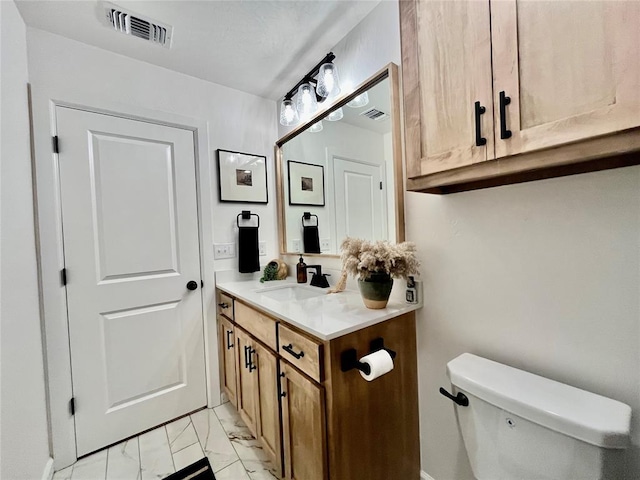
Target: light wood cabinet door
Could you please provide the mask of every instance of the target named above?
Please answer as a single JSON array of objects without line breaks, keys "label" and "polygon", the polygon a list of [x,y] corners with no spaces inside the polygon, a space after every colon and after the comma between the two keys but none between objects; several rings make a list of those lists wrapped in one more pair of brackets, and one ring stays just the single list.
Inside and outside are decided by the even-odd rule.
[{"label": "light wood cabinet door", "polygon": [[257,417],[257,400],[258,396],[257,387],[257,375],[255,372],[256,367],[253,361],[254,351],[253,341],[248,334],[239,328],[235,328],[236,337],[237,359],[237,408],[241,417],[253,435],[257,437],[256,419]]},{"label": "light wood cabinet door", "polygon": [[237,377],[236,373],[237,365],[236,345],[235,336],[235,328],[233,324],[224,317],[218,315],[218,333],[221,364],[221,372],[222,376],[221,381],[223,389],[229,400],[235,406],[237,406],[237,400],[236,396],[237,386]]},{"label": "light wood cabinet door", "polygon": [[489,0],[463,1],[437,0],[408,1],[400,2],[406,153],[408,178],[413,178],[466,166],[494,158],[490,22]]},{"label": "light wood cabinet door", "polygon": [[281,372],[281,403],[283,423],[283,439],[285,480],[327,480],[326,431],[324,390],[309,379],[298,372],[286,362],[280,360]]},{"label": "light wood cabinet door", "polygon": [[[613,133],[640,126],[640,1],[592,1],[586,2],[552,1],[501,0],[491,2],[496,150],[496,158],[553,147]],[[510,103],[506,106],[500,96],[510,98]]]},{"label": "light wood cabinet door", "polygon": [[281,464],[281,430],[279,410],[279,401],[277,360],[276,355],[254,341],[253,347],[255,351],[252,361],[257,368],[254,372],[256,379],[256,397],[257,410],[256,417],[257,437],[261,442],[264,449],[279,472],[282,473]]}]

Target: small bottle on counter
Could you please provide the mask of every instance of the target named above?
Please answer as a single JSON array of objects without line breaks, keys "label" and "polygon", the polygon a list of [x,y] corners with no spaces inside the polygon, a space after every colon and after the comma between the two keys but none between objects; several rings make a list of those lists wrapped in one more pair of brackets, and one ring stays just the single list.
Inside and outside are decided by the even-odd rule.
[{"label": "small bottle on counter", "polygon": [[307,283],[307,266],[304,262],[302,257],[301,255],[299,261],[296,266],[297,270],[297,283]]}]

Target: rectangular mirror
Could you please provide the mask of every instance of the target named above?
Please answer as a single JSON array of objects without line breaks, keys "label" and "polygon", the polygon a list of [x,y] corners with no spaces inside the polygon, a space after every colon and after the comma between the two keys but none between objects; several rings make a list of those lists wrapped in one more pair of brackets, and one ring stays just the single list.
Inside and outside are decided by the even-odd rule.
[{"label": "rectangular mirror", "polygon": [[349,94],[340,97],[328,108],[280,139],[276,144],[276,162],[280,247],[282,255],[302,253],[309,255],[337,256],[343,239],[348,236],[375,240],[404,241],[404,200],[400,128],[398,66],[390,64]]}]

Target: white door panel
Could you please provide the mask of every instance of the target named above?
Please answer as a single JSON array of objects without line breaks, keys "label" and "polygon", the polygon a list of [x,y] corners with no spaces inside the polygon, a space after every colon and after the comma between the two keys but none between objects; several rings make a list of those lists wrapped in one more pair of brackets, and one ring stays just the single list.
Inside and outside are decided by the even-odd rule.
[{"label": "white door panel", "polygon": [[[76,435],[78,455],[84,455],[206,405],[203,332],[193,133],[189,131],[111,116],[58,107],[56,111],[60,148],[59,155],[68,305],[74,396],[76,400]],[[198,289],[191,291],[185,287],[189,280],[197,281]]]},{"label": "white door panel", "polygon": [[340,241],[348,236],[372,240],[382,240],[387,238],[385,197],[380,186],[382,179],[381,166],[353,161],[333,156],[335,191],[336,213],[336,238]]}]

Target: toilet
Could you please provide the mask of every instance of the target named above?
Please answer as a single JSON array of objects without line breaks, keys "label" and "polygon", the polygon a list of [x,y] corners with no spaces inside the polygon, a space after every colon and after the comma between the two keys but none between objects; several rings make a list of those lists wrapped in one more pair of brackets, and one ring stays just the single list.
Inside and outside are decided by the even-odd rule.
[{"label": "toilet", "polygon": [[591,480],[599,479],[616,480],[624,478],[624,449],[629,445],[631,408],[626,404],[517,369],[466,352],[447,364],[447,371],[453,390],[453,396],[441,389],[441,393],[453,400],[458,424],[475,478],[479,480]]}]

